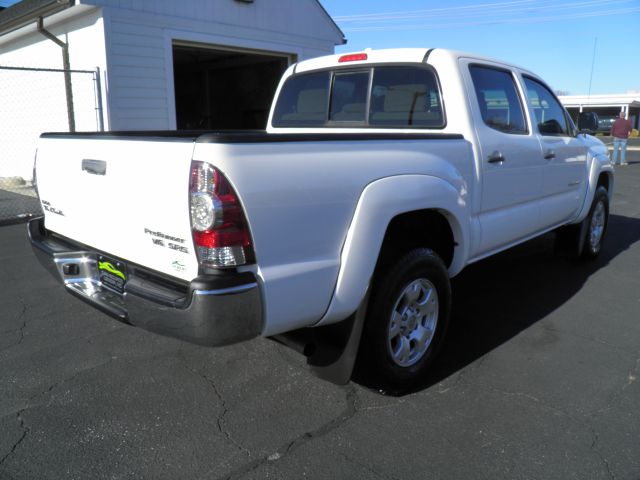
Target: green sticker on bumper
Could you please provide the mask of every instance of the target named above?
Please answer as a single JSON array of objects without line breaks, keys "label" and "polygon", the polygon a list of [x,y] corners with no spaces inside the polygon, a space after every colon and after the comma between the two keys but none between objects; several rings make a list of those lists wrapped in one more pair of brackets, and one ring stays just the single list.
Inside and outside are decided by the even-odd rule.
[{"label": "green sticker on bumper", "polygon": [[98,265],[99,270],[107,271],[108,272],[119,277],[124,281],[126,281],[126,278],[125,274],[112,265],[114,264],[107,261],[103,262],[99,262]]}]

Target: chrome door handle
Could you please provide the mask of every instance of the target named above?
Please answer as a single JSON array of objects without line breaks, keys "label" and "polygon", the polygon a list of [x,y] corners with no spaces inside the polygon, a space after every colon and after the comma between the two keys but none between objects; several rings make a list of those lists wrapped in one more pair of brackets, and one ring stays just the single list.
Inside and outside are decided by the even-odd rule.
[{"label": "chrome door handle", "polygon": [[505,161],[506,159],[503,154],[499,151],[495,151],[489,155],[488,160],[489,163],[500,163]]},{"label": "chrome door handle", "polygon": [[96,175],[106,175],[106,171],[107,165],[106,161],[99,160],[83,159],[82,162],[82,170],[88,173]]},{"label": "chrome door handle", "polygon": [[552,150],[547,150],[544,154],[544,159],[546,160],[550,160],[555,158],[556,156],[555,152]]}]

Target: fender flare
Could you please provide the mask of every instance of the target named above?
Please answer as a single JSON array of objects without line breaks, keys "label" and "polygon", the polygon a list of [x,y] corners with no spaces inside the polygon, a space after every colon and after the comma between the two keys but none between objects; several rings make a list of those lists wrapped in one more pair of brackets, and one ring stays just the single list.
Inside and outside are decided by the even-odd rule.
[{"label": "fender flare", "polygon": [[608,191],[609,200],[611,203],[613,199],[614,177],[614,169],[611,165],[607,156],[602,153],[597,153],[591,157],[588,179],[588,183],[584,201],[582,206],[578,214],[572,223],[579,223],[584,220],[588,214],[597,188],[600,177],[603,173],[608,177],[609,186]]},{"label": "fender flare", "polygon": [[449,274],[453,276],[462,270],[469,253],[470,235],[467,187],[462,182],[456,186],[440,178],[426,175],[400,175],[384,178],[370,183],[363,191],[358,202],[344,242],[340,258],[340,267],[333,295],[327,311],[315,326],[325,325],[341,321],[356,311],[366,293],[377,262],[388,226],[395,216],[409,212],[428,209],[439,211],[447,220],[452,230],[456,244],[453,260],[449,268]]}]

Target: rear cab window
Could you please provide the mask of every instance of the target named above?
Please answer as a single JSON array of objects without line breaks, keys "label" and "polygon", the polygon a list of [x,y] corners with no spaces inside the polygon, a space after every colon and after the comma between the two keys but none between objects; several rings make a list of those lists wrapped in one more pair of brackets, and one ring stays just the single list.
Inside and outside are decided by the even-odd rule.
[{"label": "rear cab window", "polygon": [[333,78],[333,83],[328,120],[338,122],[345,121],[364,122],[370,77],[370,71],[359,71],[357,72],[348,72],[334,73]]},{"label": "rear cab window", "polygon": [[446,124],[440,88],[436,74],[431,67],[425,66],[382,65],[357,69],[341,69],[293,75],[285,81],[277,101],[272,120],[272,127],[306,128],[310,127],[391,128],[443,129]]},{"label": "rear cab window", "polygon": [[289,126],[293,125],[301,127],[324,125],[327,119],[327,110],[329,98],[329,90],[331,77],[330,72],[313,72],[315,73],[297,75],[288,78],[279,95],[273,122],[273,126]]}]

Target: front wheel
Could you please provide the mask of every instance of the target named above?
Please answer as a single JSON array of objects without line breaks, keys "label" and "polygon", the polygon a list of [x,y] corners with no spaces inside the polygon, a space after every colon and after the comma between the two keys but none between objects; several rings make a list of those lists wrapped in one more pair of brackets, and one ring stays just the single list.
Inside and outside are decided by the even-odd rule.
[{"label": "front wheel", "polygon": [[584,239],[584,243],[582,251],[582,257],[588,259],[593,259],[597,257],[601,251],[608,222],[609,208],[609,200],[607,190],[603,187],[598,187],[595,194],[588,216],[585,220],[586,224],[586,230]]},{"label": "front wheel", "polygon": [[568,253],[571,258],[577,259],[592,260],[596,258],[601,251],[608,223],[609,209],[609,199],[607,190],[602,186],[597,188],[588,215],[581,223],[567,226],[561,228],[557,231],[556,242],[556,248],[561,251]]},{"label": "front wheel", "polygon": [[442,343],[450,315],[451,293],[447,269],[441,259],[432,250],[421,248],[410,251],[401,257],[387,269],[378,272],[374,280],[372,294],[367,310],[367,316],[357,366],[360,376],[373,381],[384,388],[401,389],[408,388],[422,378],[432,363]]}]

